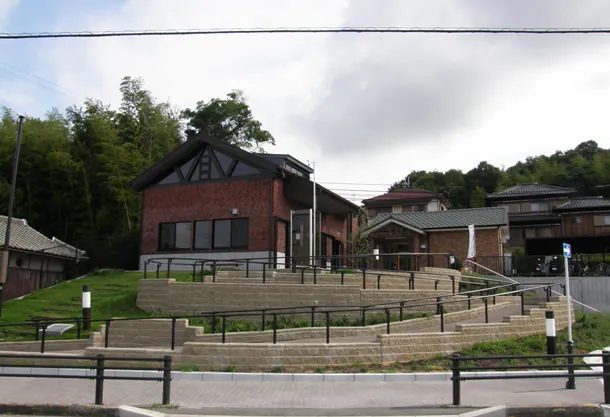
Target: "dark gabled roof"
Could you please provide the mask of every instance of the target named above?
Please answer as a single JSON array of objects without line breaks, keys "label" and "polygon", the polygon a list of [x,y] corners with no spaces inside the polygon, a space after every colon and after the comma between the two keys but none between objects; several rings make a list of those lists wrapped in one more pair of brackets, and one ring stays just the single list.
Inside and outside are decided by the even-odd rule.
[{"label": "dark gabled roof", "polygon": [[532,184],[521,184],[510,187],[504,190],[498,191],[487,195],[487,199],[495,199],[512,198],[527,197],[550,196],[568,196],[577,192],[573,189],[556,186],[543,184],[534,183]]},{"label": "dark gabled roof", "polygon": [[251,153],[239,148],[222,142],[205,133],[200,133],[177,147],[145,171],[130,182],[136,191],[141,191],[151,185],[156,183],[161,180],[173,170],[175,166],[183,164],[196,155],[199,150],[203,148],[206,144],[210,145],[224,153],[246,162],[251,165],[264,171],[273,172],[280,170],[279,166],[262,158],[255,154]]},{"label": "dark gabled roof", "polygon": [[[25,219],[13,218],[12,221],[10,244],[9,249],[28,252],[39,253],[45,255],[73,259],[87,259],[84,250],[78,249],[54,237],[49,238],[33,228],[29,226]],[[4,246],[5,240],[6,228],[8,221],[7,216],[0,216],[0,245]]]},{"label": "dark gabled roof", "polygon": [[606,209],[610,210],[610,199],[605,198],[602,196],[598,196],[594,197],[583,197],[570,199],[569,201],[554,208],[555,211],[577,211],[581,210],[602,209]]},{"label": "dark gabled roof", "polygon": [[439,194],[425,190],[419,189],[404,189],[402,190],[393,191],[364,200],[361,202],[365,205],[377,203],[396,201],[423,200],[437,198],[439,198]]},{"label": "dark gabled roof", "polygon": [[393,222],[404,225],[417,231],[422,231],[441,229],[466,228],[470,225],[477,227],[485,227],[504,226],[508,224],[507,211],[504,207],[493,207],[491,208],[478,208],[423,212],[401,213],[386,213],[380,214],[370,219],[366,232],[382,227],[386,224]]}]

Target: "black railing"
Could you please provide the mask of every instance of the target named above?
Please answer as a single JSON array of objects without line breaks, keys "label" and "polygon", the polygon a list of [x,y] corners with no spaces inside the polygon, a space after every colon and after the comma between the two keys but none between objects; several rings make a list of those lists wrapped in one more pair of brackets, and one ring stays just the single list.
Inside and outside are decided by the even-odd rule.
[{"label": "black railing", "polygon": [[[21,363],[3,363],[4,372],[0,374],[1,377],[53,378],[66,379],[84,379],[95,380],[95,395],[94,404],[103,406],[104,386],[104,381],[109,380],[159,381],[163,383],[162,388],[162,405],[170,405],[172,357],[168,355],[162,358],[115,357],[100,355],[94,357],[80,356],[48,355],[0,354],[0,359],[16,359]],[[20,368],[24,366],[21,362],[28,359],[38,362],[65,360],[73,362],[78,361],[92,362],[88,365],[71,365],[59,366],[55,364],[33,364],[31,368],[58,368],[80,370],[96,370],[93,375],[64,375],[43,373],[39,374],[31,373],[33,369],[28,369],[28,373],[18,372],[6,372],[12,368]],[[155,371],[162,374],[158,376],[110,376],[105,374],[105,370],[122,370]],[[127,367],[107,366],[106,361],[133,362],[155,362],[162,363],[162,367]]]},{"label": "black railing", "polygon": [[[610,404],[610,351],[605,350],[600,354],[567,354],[545,355],[515,356],[497,356],[463,357],[456,354],[452,356],[451,361],[453,396],[453,405],[461,405],[461,381],[478,380],[523,379],[567,378],[566,388],[575,389],[575,377],[603,377],[604,399],[604,404]],[[566,370],[568,373],[547,373],[521,374],[508,372],[504,375],[476,373],[475,375],[464,375],[463,372],[489,371],[512,371],[528,369],[534,367],[530,365],[509,365],[487,366],[462,366],[462,362],[474,362],[498,360],[528,360],[526,359],[551,360],[555,362],[559,359],[566,359],[566,364],[550,363],[544,364],[536,363],[535,370]],[[602,357],[602,372],[575,373],[575,368],[591,368],[590,364],[574,364],[574,358],[586,358]]]},{"label": "black railing", "polygon": [[[564,260],[562,256],[540,256],[534,255],[530,256],[508,255],[503,256],[478,256],[471,259],[476,263],[488,269],[486,269],[473,265],[469,268],[473,272],[486,275],[492,273],[492,271],[508,276],[521,277],[557,277],[565,275],[564,264]],[[570,276],[610,276],[610,254],[574,254],[573,258],[569,259]]]},{"label": "black railing", "polygon": [[[376,324],[386,323],[387,334],[389,334],[392,321],[403,321],[405,313],[427,309],[439,316],[441,333],[445,331],[445,307],[458,303],[467,304],[467,310],[472,310],[472,301],[479,301],[484,309],[485,324],[489,322],[489,302],[495,305],[497,296],[520,296],[521,315],[525,315],[525,292],[545,291],[546,301],[550,301],[553,286],[564,286],[556,283],[520,288],[514,284],[506,284],[458,293],[452,293],[399,301],[373,304],[361,306],[301,306],[238,310],[215,311],[189,315],[154,316],[104,319],[91,320],[91,323],[100,323],[105,325],[104,338],[104,348],[110,347],[111,323],[138,320],[171,319],[171,333],[170,346],[173,351],[176,347],[176,328],[178,319],[195,319],[211,320],[211,333],[216,335],[217,323],[220,319],[221,343],[227,343],[227,321],[232,318],[259,318],[261,325],[261,331],[266,331],[266,317],[272,317],[271,328],[273,343],[277,343],[278,317],[283,316],[305,315],[311,317],[311,327],[315,327],[317,317],[324,317],[326,332],[326,343],[330,343],[330,328],[333,327],[331,319],[339,314],[343,317],[351,313],[355,317],[361,316],[360,326],[366,326],[367,314],[381,314],[384,320]],[[47,340],[46,329],[48,325],[56,323],[77,323],[77,339],[81,336],[81,318],[65,318],[67,319],[41,320],[21,323],[1,324],[0,328],[15,327],[34,327],[36,340],[40,340],[40,352],[44,354]]]}]

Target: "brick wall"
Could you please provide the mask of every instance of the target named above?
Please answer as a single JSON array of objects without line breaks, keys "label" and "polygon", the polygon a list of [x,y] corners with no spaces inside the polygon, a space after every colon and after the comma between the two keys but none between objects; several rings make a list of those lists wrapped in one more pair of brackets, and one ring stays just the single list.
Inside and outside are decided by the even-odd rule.
[{"label": "brick wall", "polygon": [[221,182],[153,188],[147,189],[143,192],[142,242],[141,249],[142,254],[157,253],[159,223],[166,222],[187,221],[234,218],[232,211],[233,207],[239,209],[239,217],[250,217],[249,234],[249,250],[270,250],[269,232],[270,222],[270,193],[271,179],[252,179],[228,182]]},{"label": "brick wall", "polygon": [[[467,230],[462,231],[430,232],[430,252],[437,253],[441,253],[452,252],[461,261],[467,258],[468,250],[469,235]],[[476,253],[477,257],[490,256],[502,256],[499,233],[498,228],[492,229],[475,229],[475,235]]]},{"label": "brick wall", "polygon": [[280,220],[277,224],[277,234],[276,238],[277,244],[277,251],[285,254],[288,248],[286,248],[286,242],[287,224],[281,221]]}]

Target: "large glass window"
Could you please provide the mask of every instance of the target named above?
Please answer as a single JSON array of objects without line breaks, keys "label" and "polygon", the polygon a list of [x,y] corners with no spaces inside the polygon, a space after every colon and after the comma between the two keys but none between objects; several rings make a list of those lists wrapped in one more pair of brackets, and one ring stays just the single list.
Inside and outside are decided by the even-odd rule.
[{"label": "large glass window", "polygon": [[594,217],[594,226],[610,226],[610,215],[597,215],[595,216]]},{"label": "large glass window", "polygon": [[191,222],[180,222],[178,223],[166,223],[160,224],[159,235],[159,250],[163,251],[172,250],[187,250],[191,248]]},{"label": "large glass window", "polygon": [[247,249],[249,242],[249,219],[240,218],[242,219],[236,219],[218,220],[214,221],[214,249]]},{"label": "large glass window", "polygon": [[210,221],[196,221],[195,224],[194,249],[199,250],[203,249],[204,250],[210,249]]}]

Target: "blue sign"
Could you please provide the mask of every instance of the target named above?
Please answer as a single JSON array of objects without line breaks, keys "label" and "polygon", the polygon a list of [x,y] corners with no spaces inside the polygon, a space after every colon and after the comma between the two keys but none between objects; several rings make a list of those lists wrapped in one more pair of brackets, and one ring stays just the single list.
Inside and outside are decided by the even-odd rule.
[{"label": "blue sign", "polygon": [[571,258],[571,245],[566,243],[563,243],[563,256],[567,258]]}]

